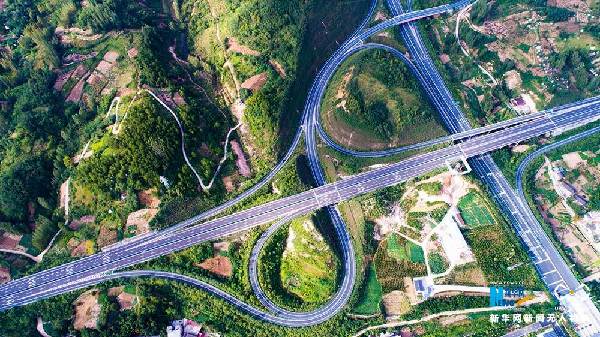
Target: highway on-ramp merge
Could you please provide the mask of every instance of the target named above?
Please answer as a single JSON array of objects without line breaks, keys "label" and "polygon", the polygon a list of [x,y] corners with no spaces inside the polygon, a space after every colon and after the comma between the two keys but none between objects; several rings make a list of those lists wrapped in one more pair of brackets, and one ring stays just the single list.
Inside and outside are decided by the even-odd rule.
[{"label": "highway on-ramp merge", "polygon": [[507,128],[503,130],[475,137],[445,148],[418,155],[390,165],[318,187],[305,192],[261,205],[227,216],[207,221],[202,224],[180,230],[176,235],[169,235],[147,243],[141,242],[132,247],[121,258],[99,254],[101,263],[77,263],[50,268],[52,278],[40,277],[36,274],[4,284],[0,288],[0,311],[80,288],[79,282],[99,282],[111,272],[189,247],[199,243],[229,235],[286,217],[298,216],[326,206],[332,205],[359,195],[399,183],[426,173],[436,168],[444,167],[450,162],[479,155],[547,133],[557,128],[573,124],[575,120],[587,119],[591,121],[600,118],[600,103],[593,103],[578,109],[567,109],[566,115],[558,114],[559,118],[536,120]]},{"label": "highway on-ramp merge", "polygon": [[[600,118],[600,100],[596,98],[472,130],[449,95],[436,70],[428,63],[425,49],[418,40],[408,47],[414,60],[404,60],[414,64],[411,68],[442,115],[449,128],[454,134],[434,144],[453,143],[445,148],[426,153],[333,183],[326,183],[316,152],[316,132],[322,135],[318,120],[318,114],[324,91],[333,73],[348,56],[358,51],[371,48],[390,49],[386,46],[364,43],[368,38],[379,31],[401,24],[403,35],[414,26],[410,22],[434,15],[453,11],[467,5],[470,1],[462,0],[451,4],[405,13],[397,12],[393,18],[366,29],[368,19],[333,54],[318,74],[309,93],[302,120],[302,126],[297,133],[289,151],[273,170],[256,185],[240,196],[214,209],[162,231],[126,242],[98,254],[22,278],[0,286],[0,310],[22,305],[115,278],[146,276],[174,279],[205,289],[258,318],[272,323],[290,326],[313,325],[328,319],[342,308],[351,294],[355,276],[354,254],[351,241],[344,222],[334,205],[344,200],[405,181],[455,161],[469,158],[478,173],[487,175],[487,182],[497,186],[501,194],[508,186],[503,184],[501,176],[485,154],[496,149],[556,130],[594,120]],[[132,271],[115,273],[115,271],[210,240],[216,239],[281,219],[289,219],[324,207],[328,210],[337,234],[343,256],[345,274],[337,293],[326,305],[312,312],[304,313],[288,312],[262,301],[272,313],[266,313],[238,300],[216,288],[186,276],[156,271]],[[301,137],[303,131],[306,136],[306,145],[312,172],[318,186],[314,189],[220,218],[206,220],[243,198],[253,193],[269,181],[291,156]],[[414,145],[419,149],[433,144],[429,143]],[[507,210],[523,212],[518,205]],[[572,286],[563,276],[562,280],[567,287]],[[527,232],[521,231],[521,236],[527,241]],[[541,265],[545,261],[533,260]],[[377,155],[388,156],[391,152]],[[376,8],[372,4],[370,13]]]}]

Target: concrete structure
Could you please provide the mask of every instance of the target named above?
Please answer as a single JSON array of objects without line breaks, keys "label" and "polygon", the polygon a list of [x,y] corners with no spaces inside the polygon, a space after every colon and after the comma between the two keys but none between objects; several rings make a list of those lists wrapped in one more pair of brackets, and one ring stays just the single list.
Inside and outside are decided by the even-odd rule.
[{"label": "concrete structure", "polygon": [[[403,14],[399,13],[391,19],[364,30],[366,23],[338,49],[319,73],[309,94],[304,114],[302,131],[306,132],[307,152],[314,177],[320,187],[223,217],[204,221],[233,204],[228,203],[178,224],[167,230],[145,236],[143,240],[131,241],[124,245],[71,263],[28,276],[0,287],[0,310],[37,301],[41,299],[115,278],[148,276],[175,279],[207,290],[242,310],[260,319],[276,324],[299,327],[321,323],[337,313],[345,305],[353,288],[355,275],[354,251],[344,223],[333,205],[353,197],[402,182],[443,166],[446,162],[463,158],[470,158],[474,170],[488,185],[526,245],[544,281],[552,291],[557,293],[580,286],[537,225],[527,212],[526,205],[520,202],[489,156],[484,153],[549,132],[557,128],[600,118],[598,97],[555,109],[546,114],[534,114],[480,130],[472,130],[452,100],[437,71],[426,60],[426,50],[420,41],[409,46],[419,69],[417,76],[427,90],[433,90],[431,98],[439,109],[450,130],[456,134],[449,138],[457,143],[448,147],[423,154],[326,185],[316,153],[315,130],[320,100],[330,78],[343,60],[357,51],[377,47],[363,42],[376,33],[394,26],[438,14],[453,11],[469,3],[463,0],[456,3]],[[280,309],[272,313],[263,312],[214,287],[186,276],[156,271],[133,271],[117,273],[112,272],[133,265],[204,242],[243,231],[281,218],[297,216],[325,206],[330,213],[341,248],[344,274],[338,291],[327,304],[316,310],[305,313],[290,313]],[[300,138],[300,131],[294,139],[294,145],[272,172],[279,170],[291,155]],[[413,25],[405,25],[404,33],[412,29],[411,35],[419,36]],[[258,190],[253,187],[244,197]]]},{"label": "concrete structure", "polygon": [[181,320],[177,320],[173,321],[171,325],[166,328],[167,337],[205,337],[209,335],[203,332],[202,331],[202,326],[194,321],[185,318]]},{"label": "concrete structure", "polygon": [[433,277],[429,276],[419,277],[413,278],[413,282],[415,290],[417,297],[420,301],[425,301],[434,294],[433,286],[434,288],[434,282]]},{"label": "concrete structure", "polygon": [[461,217],[456,207],[453,207],[434,230],[438,233],[439,240],[451,266],[455,266],[469,263],[475,261],[472,251],[464,238],[459,228],[459,223],[456,219]]}]

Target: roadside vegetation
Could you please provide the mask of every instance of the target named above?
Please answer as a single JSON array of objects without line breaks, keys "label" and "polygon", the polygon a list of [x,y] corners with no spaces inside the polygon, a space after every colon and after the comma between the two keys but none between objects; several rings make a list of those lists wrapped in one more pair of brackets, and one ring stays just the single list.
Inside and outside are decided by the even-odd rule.
[{"label": "roadside vegetation", "polygon": [[259,283],[270,299],[279,305],[294,310],[313,310],[327,302],[337,289],[339,264],[335,249],[330,245],[335,244],[333,233],[328,229],[332,226],[327,220],[324,213],[318,213],[311,216],[307,216],[295,219],[278,230],[269,240],[261,252],[258,263],[259,273]]},{"label": "roadside vegetation", "polygon": [[[309,304],[323,304],[334,293],[337,273],[337,264],[331,249],[322,234],[318,232],[313,221],[303,218],[292,221],[289,227],[286,248],[281,257],[281,272],[280,277],[285,288]],[[323,225],[330,226],[329,222]]]},{"label": "roadside vegetation", "polygon": [[[439,170],[413,180],[356,198],[342,204],[340,208],[352,234],[358,256],[357,261],[363,280],[357,287],[358,299],[351,304],[352,312],[357,317],[371,317],[375,315],[402,320],[417,319],[426,315],[446,310],[458,310],[476,307],[487,307],[489,298],[484,297],[453,296],[445,298],[434,298],[421,302],[415,297],[413,279],[427,275],[426,258],[433,274],[440,274],[435,283],[479,286],[493,284],[521,284],[528,289],[541,290],[542,286],[526,254],[513,231],[481,186],[471,176],[451,178],[446,172]],[[457,210],[465,222],[459,228],[475,260],[451,267],[447,253],[441,246],[441,237],[446,229],[431,235],[429,243],[419,246],[422,235],[437,227],[451,207],[443,201],[455,197]],[[456,324],[449,323],[445,328],[449,331],[464,329],[474,331],[487,326],[488,318],[474,315]],[[434,337],[440,330],[435,322],[424,329]],[[502,331],[507,328],[494,326]],[[417,326],[412,331],[419,331]]]},{"label": "roadside vegetation", "polygon": [[[0,232],[21,235],[19,243],[32,254],[41,251],[60,228],[61,233],[45,260],[35,265],[20,258],[2,253],[1,267],[7,267],[14,278],[93,253],[114,242],[180,221],[218,204],[247,188],[270,168],[293,132],[312,76],[342,38],[355,27],[369,1],[353,2],[228,1],[128,2],[115,0],[78,2],[45,0],[25,1],[9,1],[0,16],[8,27],[0,61],[0,133],[7,136],[0,141]],[[404,190],[399,185],[340,206],[349,221],[360,273],[348,309],[315,328],[290,329],[262,323],[208,293],[175,282],[149,279],[111,281],[97,287],[100,311],[94,328],[76,330],[73,326],[73,303],[84,291],[78,291],[0,313],[0,333],[4,336],[36,335],[35,321],[38,316],[55,335],[108,336],[153,335],[163,333],[168,321],[185,317],[201,322],[211,330],[236,336],[346,336],[368,325],[384,322],[380,315],[364,320],[348,319],[348,313],[377,313],[384,291],[400,288],[406,284],[398,275],[420,276],[425,272],[424,252],[411,242],[397,237],[380,240],[373,239],[374,216],[367,204],[374,203],[374,212],[386,213]],[[330,224],[322,224],[324,242],[314,247],[295,245],[311,256],[312,268],[285,252],[283,244],[292,227],[307,237],[312,233],[296,222],[275,235],[266,260],[263,270],[267,292],[272,299],[291,298],[288,307],[305,308],[318,306],[335,291],[338,279],[335,242],[331,242]],[[225,240],[206,243],[143,264],[140,268],[169,270],[207,281],[251,304],[260,306],[248,283],[247,266],[251,250],[262,230],[256,229]],[[230,154],[211,193],[203,193],[180,152],[179,133],[170,114],[146,94],[134,95],[140,85],[148,85],[170,100],[186,131],[186,146],[193,166],[202,177],[210,176],[221,155],[224,136],[239,117],[246,125],[234,137],[248,157],[253,174],[243,177],[235,163],[240,154]],[[304,158],[300,154],[265,188],[235,209],[246,207],[295,193],[309,187]],[[413,84],[398,90],[399,101],[415,120],[404,121],[401,114],[385,105],[390,118],[378,132],[407,130],[433,121],[410,103],[424,102]],[[108,296],[108,287],[121,285],[139,298],[133,308],[121,311],[115,299]],[[470,305],[459,300],[446,306],[435,302],[416,307],[408,316]],[[114,115],[108,114],[113,97],[122,96],[119,133],[113,134]],[[464,325],[445,327],[437,323],[426,326],[429,334],[463,330]],[[225,111],[239,100],[245,101],[245,115],[235,118]],[[83,79],[107,67],[113,64],[106,82]],[[70,216],[65,220],[61,186],[69,186]],[[471,319],[473,329],[500,329],[480,317]],[[391,91],[387,87],[368,101],[376,103]],[[439,194],[438,185],[423,187],[430,194]],[[386,75],[382,69],[365,68],[369,74]],[[381,54],[368,62],[392,61]],[[67,74],[68,79],[56,88],[60,76]],[[318,293],[309,293],[308,285],[317,285]],[[131,213],[144,211],[130,221]],[[363,78],[370,84],[377,76]],[[437,124],[428,131],[442,131]],[[69,31],[58,35],[59,26]],[[243,87],[243,82],[260,75]]]},{"label": "roadside vegetation", "polygon": [[438,68],[443,74],[454,95],[460,102],[474,125],[488,124],[530,112],[549,108],[599,94],[598,63],[600,40],[598,36],[598,6],[582,0],[567,3],[538,0],[519,2],[510,0],[492,2],[477,1],[467,13],[461,14],[457,40],[455,29],[458,15],[420,22],[421,32],[429,47]]},{"label": "roadside vegetation", "polygon": [[[80,3],[65,3],[66,20],[58,24],[52,17],[59,14],[51,1],[41,0],[32,12],[23,3],[11,1],[0,15],[11,29],[2,50],[0,93],[2,133],[10,135],[1,142],[0,188],[6,208],[2,207],[0,218],[2,231],[22,235],[21,243],[32,255],[39,252],[60,227],[61,233],[43,262],[34,265],[10,254],[2,254],[1,267],[8,266],[13,278],[99,251],[103,246],[140,233],[138,226],[127,223],[129,214],[149,208],[152,212],[141,216],[150,229],[163,227],[203,211],[237,194],[255,182],[270,168],[294,131],[313,75],[346,34],[355,28],[369,2],[337,3],[262,3],[214,2],[202,4],[183,1],[179,6],[164,6],[159,2],[149,1],[143,13],[132,5],[109,1],[92,1],[84,9]],[[140,303],[132,310],[121,311],[101,295],[101,313],[95,329],[73,330],[73,302],[83,290],[0,314],[0,333],[4,336],[35,335],[35,318],[42,317],[48,331],[60,336],[69,332],[87,336],[157,334],[163,332],[169,320],[185,317],[197,320],[213,330],[243,336],[255,334],[292,335],[347,335],[363,326],[363,322],[346,321],[341,314],[330,322],[308,329],[285,329],[265,324],[242,313],[212,295],[174,282],[143,279],[100,284],[100,295],[110,285],[132,284],[139,288]],[[182,273],[206,280],[254,305],[260,306],[248,285],[247,267],[250,249],[260,233],[259,229],[239,238],[231,238],[227,249],[212,241],[140,266]],[[192,164],[202,177],[210,176],[220,158],[225,134],[236,120],[226,111],[239,94],[235,90],[221,95],[234,81],[230,70],[224,64],[228,58],[241,82],[265,71],[268,81],[260,88],[240,89],[239,98],[246,102],[246,115],[242,118],[251,132],[246,136],[241,129],[233,136],[250,156],[251,177],[241,177],[235,163],[236,155],[231,152],[209,194],[202,193],[191,170],[182,160],[179,132],[171,114],[145,94],[134,95],[140,83],[159,90],[159,97],[179,102],[172,107],[185,128],[186,146]],[[294,157],[274,181],[235,209],[257,204],[299,192],[310,184],[302,156]],[[61,89],[53,89],[61,74],[78,73],[78,66],[91,73],[111,51],[118,53],[106,85],[82,82],[80,100],[64,102],[81,80],[68,76]],[[70,178],[70,220],[67,227],[60,204],[59,189]],[[117,135],[112,133],[115,114],[108,114],[112,98],[122,97]],[[36,235],[31,235],[29,203],[35,206]],[[328,293],[334,292],[337,277],[328,270]],[[261,56],[246,55],[243,46],[260,52]],[[341,17],[348,17],[344,25],[332,24]],[[215,22],[219,22],[222,38],[217,38]],[[58,25],[69,31],[58,37]],[[134,18],[126,14],[127,10],[142,14]],[[260,16],[261,24],[246,19]],[[296,68],[303,69],[302,76],[296,77]],[[212,18],[211,8],[216,10],[217,18]],[[145,217],[157,213],[153,221]]]},{"label": "roadside vegetation", "polygon": [[[595,242],[589,240],[591,234],[586,227],[586,219],[592,220],[600,209],[600,187],[597,182],[599,171],[598,154],[600,150],[598,146],[600,138],[599,134],[594,134],[582,140],[561,146],[532,161],[523,175],[523,182],[524,192],[528,202],[543,227],[564,257],[573,263],[576,272],[580,277],[585,277],[597,271],[600,265],[600,258],[594,249]],[[560,172],[564,178],[555,185],[550,179],[548,164]],[[557,190],[566,185],[572,186],[574,194],[565,198],[565,193],[559,194]],[[575,197],[582,198],[585,202],[575,201]],[[557,140],[569,136],[565,134],[560,136]]]},{"label": "roadside vegetation", "polygon": [[378,315],[381,311],[382,289],[381,285],[378,280],[375,265],[371,263],[368,268],[365,280],[357,304],[355,305],[354,312],[361,315]]},{"label": "roadside vegetation", "polygon": [[374,50],[359,52],[347,59],[337,71],[329,84],[324,98],[321,116],[321,121],[327,133],[338,143],[346,147],[366,150],[381,149],[414,143],[444,135],[445,131],[436,118],[434,111],[413,75],[400,59],[385,51]]}]

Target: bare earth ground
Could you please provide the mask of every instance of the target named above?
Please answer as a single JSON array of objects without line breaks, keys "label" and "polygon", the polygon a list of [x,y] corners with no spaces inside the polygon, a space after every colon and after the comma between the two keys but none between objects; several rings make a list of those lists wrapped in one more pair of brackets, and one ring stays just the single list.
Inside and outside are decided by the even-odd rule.
[{"label": "bare earth ground", "polygon": [[[566,217],[569,212],[563,202],[559,200],[554,204],[550,204],[547,198],[542,195],[536,195],[535,200],[538,205],[538,209],[544,219],[551,227],[561,242],[573,252],[573,255],[578,264],[593,272],[600,270],[600,253],[593,248],[586,238],[582,229],[586,231],[586,228],[578,228],[578,224],[585,225],[583,220],[579,217]],[[580,172],[579,176],[571,185],[583,196],[586,188],[597,184],[600,177],[600,169],[589,165],[582,158],[580,152],[573,152],[562,155],[562,159],[551,163],[556,167],[562,167],[569,171],[576,170]],[[550,191],[550,193],[556,193],[553,185],[548,175],[548,163],[544,163],[536,173],[536,187]],[[582,172],[588,172],[595,180],[589,181]],[[587,155],[593,158],[593,153],[589,152]],[[568,223],[565,219],[569,219]]]},{"label": "bare earth ground", "polygon": [[275,60],[270,58],[269,63],[275,70],[280,76],[282,78],[286,78],[286,74],[285,70],[282,65]]},{"label": "bare earth ground", "polygon": [[245,80],[241,85],[242,88],[247,89],[254,91],[256,91],[260,89],[266,82],[268,78],[268,74],[266,72],[262,72],[264,73],[257,74]]},{"label": "bare earth ground", "polygon": [[229,37],[227,40],[228,51],[230,52],[239,53],[245,55],[255,56],[259,56],[261,55],[259,51],[254,50],[247,46],[242,45],[233,37]]},{"label": "bare earth ground", "polygon": [[81,330],[85,328],[91,329],[95,329],[101,310],[98,300],[99,294],[97,289],[92,289],[81,294],[74,302],[75,314],[73,325],[75,330]]},{"label": "bare earth ground", "polygon": [[384,295],[382,299],[383,304],[386,316],[398,316],[402,315],[406,313],[410,310],[410,304],[409,297],[402,291],[396,290],[391,292]]},{"label": "bare earth ground", "polygon": [[201,268],[222,277],[232,277],[233,267],[228,257],[219,255],[212,258],[207,259],[201,263],[195,265]]}]

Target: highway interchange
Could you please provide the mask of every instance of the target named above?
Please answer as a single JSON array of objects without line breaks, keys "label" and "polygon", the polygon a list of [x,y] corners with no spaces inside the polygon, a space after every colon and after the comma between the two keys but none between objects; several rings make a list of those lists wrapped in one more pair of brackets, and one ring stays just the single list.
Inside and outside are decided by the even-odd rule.
[{"label": "highway interchange", "polygon": [[[594,98],[482,128],[472,129],[450,94],[437,71],[412,21],[433,15],[445,13],[465,6],[470,2],[464,1],[419,11],[403,12],[399,2],[391,0],[387,3],[395,17],[370,28],[365,28],[374,8],[373,3],[367,17],[356,31],[331,57],[318,74],[308,96],[302,124],[295,136],[291,147],[274,169],[257,184],[236,198],[216,208],[162,231],[124,242],[100,253],[20,279],[0,286],[0,310],[22,305],[115,278],[147,276],[174,279],[205,289],[256,317],[272,323],[288,326],[306,326],[323,322],[341,310],[350,297],[356,275],[353,246],[342,218],[334,205],[341,201],[413,178],[458,160],[469,158],[470,165],[487,185],[528,249],[536,266],[548,288],[558,296],[572,290],[580,290],[580,285],[545,234],[526,204],[515,193],[487,153],[491,151],[547,133],[560,127],[577,125],[600,118],[600,98]],[[305,214],[327,206],[341,246],[344,275],[337,293],[325,306],[308,313],[290,312],[277,307],[265,297],[257,283],[252,282],[259,299],[270,312],[257,309],[210,285],[186,276],[156,271],[115,271],[207,241],[233,234],[264,224]],[[374,48],[385,49],[402,58],[416,76],[453,135],[410,147],[376,152],[355,153],[329,141],[319,124],[320,103],[327,85],[334,72],[347,57],[359,51]],[[308,191],[223,217],[206,221],[264,186],[283,166],[293,154],[304,132],[311,170],[318,187]],[[347,154],[368,157],[381,157],[412,149],[422,149],[435,144],[454,143],[444,148],[418,155],[388,166],[356,175],[334,183],[327,183],[319,162],[316,139],[317,133],[329,145]],[[371,35],[398,24],[410,54],[411,60],[389,47],[365,42]],[[256,278],[256,263],[251,261],[251,279]],[[259,253],[261,245],[257,245],[255,255]]]},{"label": "highway interchange", "polygon": [[[560,301],[563,305],[570,306],[572,305],[589,308],[592,326],[586,326],[584,330],[577,331],[583,336],[592,336],[600,333],[600,313],[586,293],[580,289],[580,285],[575,276],[545,233],[525,201],[519,198],[490,156],[486,154],[468,160],[471,166],[482,181],[487,186],[494,198],[510,221],[519,237],[526,247],[531,258],[543,281],[550,291],[560,300],[562,295],[577,291],[582,300],[577,303]],[[417,27],[414,23],[410,22],[399,26],[404,41],[422,77],[417,77],[422,81],[430,84],[423,86],[440,114],[450,132],[454,133],[470,129],[470,126],[465,116],[458,107],[436,68],[422,40]],[[402,5],[399,0],[388,0],[388,4],[394,16],[403,13]],[[568,312],[576,312],[577,308],[567,308]],[[578,317],[568,317],[573,320]]]},{"label": "highway interchange", "polygon": [[[59,280],[66,275],[72,275],[74,281],[76,276],[101,278],[100,272],[92,272],[93,267],[106,264],[113,266],[108,269],[119,267],[119,261],[128,256],[127,262],[133,260],[129,255],[134,255],[142,251],[146,245],[158,245],[161,239],[178,234],[177,230],[196,224],[217,213],[229,205],[226,202],[225,206],[217,208],[185,221],[162,232],[154,233],[139,239],[124,243],[105,252],[81,259],[62,266],[41,272],[32,277],[16,280],[0,288],[0,294],[4,303],[11,305],[15,304],[14,299],[19,291],[27,290],[31,292],[35,288],[40,288],[40,283],[48,284],[51,280]],[[359,34],[354,34],[331,58],[319,74],[309,94],[309,98],[315,97],[317,89],[323,90],[334,69],[327,65],[333,65],[337,67],[345,58],[339,50],[345,50],[361,42],[355,37]],[[385,29],[400,22],[411,20],[429,15],[439,14],[453,9],[453,6],[445,5],[393,19],[393,23],[385,22],[379,25],[380,29]],[[309,111],[314,110],[314,100],[310,99],[305,109],[305,117]],[[294,146],[299,142],[300,133],[299,131],[294,140]],[[291,148],[286,155],[287,159],[291,156],[292,150]],[[79,275],[80,271],[88,272],[85,276]],[[72,287],[64,282],[61,282],[63,287]],[[285,161],[280,161],[278,167],[282,167]],[[363,38],[371,36],[361,32]],[[371,29],[371,35],[379,31]],[[143,240],[143,245],[138,243]],[[270,178],[266,177],[263,182]],[[462,1],[461,5],[467,2]]]}]

